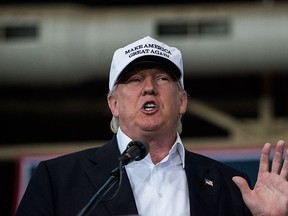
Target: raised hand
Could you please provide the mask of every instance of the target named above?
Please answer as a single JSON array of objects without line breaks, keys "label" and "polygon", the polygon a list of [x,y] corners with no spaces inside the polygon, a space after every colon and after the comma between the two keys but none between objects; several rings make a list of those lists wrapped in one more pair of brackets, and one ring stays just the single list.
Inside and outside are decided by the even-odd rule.
[{"label": "raised hand", "polygon": [[[240,190],[242,194],[244,201],[254,216],[288,216],[288,150],[284,151],[285,145],[284,141],[280,140],[277,143],[274,156],[273,158],[271,170],[269,168],[269,157],[271,150],[271,143],[266,143],[263,148],[261,156],[260,161],[258,174],[257,181],[253,190],[250,189],[246,180],[242,178],[237,176],[233,177],[233,180]],[[283,152],[284,154],[284,162],[283,159]]]}]

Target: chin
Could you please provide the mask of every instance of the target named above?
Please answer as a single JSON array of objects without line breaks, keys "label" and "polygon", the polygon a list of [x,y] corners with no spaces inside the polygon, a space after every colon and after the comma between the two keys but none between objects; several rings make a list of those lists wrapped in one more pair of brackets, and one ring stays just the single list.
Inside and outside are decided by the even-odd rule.
[{"label": "chin", "polygon": [[142,130],[148,132],[157,132],[161,127],[161,125],[157,124],[159,125],[151,125],[147,126],[147,125],[142,127]]}]

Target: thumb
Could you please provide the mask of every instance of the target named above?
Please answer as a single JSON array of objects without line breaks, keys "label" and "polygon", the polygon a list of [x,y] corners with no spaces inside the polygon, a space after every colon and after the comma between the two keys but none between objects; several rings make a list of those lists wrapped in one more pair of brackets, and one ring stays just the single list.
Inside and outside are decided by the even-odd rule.
[{"label": "thumb", "polygon": [[234,176],[232,179],[235,184],[237,185],[240,190],[242,194],[243,198],[250,193],[251,190],[247,182],[244,178],[238,176]]}]

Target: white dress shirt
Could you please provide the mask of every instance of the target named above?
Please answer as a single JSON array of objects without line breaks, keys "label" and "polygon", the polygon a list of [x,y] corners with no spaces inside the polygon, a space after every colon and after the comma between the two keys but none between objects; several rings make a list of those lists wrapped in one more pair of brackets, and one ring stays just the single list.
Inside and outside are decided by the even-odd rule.
[{"label": "white dress shirt", "polygon": [[[144,216],[186,216],[190,215],[189,195],[186,174],[184,169],[185,165],[185,154],[184,147],[180,138],[179,134],[177,134],[177,138],[175,143],[169,152],[169,154],[160,162],[156,164],[153,164],[149,153],[144,159],[128,164],[125,168],[131,185],[139,215]],[[117,134],[118,145],[121,153],[126,149],[127,144],[132,140],[124,134],[119,127]]]}]

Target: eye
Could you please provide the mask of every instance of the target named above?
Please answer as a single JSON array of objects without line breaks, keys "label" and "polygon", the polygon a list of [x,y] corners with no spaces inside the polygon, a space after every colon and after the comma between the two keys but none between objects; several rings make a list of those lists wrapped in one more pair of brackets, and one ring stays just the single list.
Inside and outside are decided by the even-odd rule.
[{"label": "eye", "polygon": [[156,79],[157,81],[162,82],[169,82],[171,79],[169,75],[165,74],[161,74],[157,76]]},{"label": "eye", "polygon": [[127,83],[138,83],[142,81],[142,78],[139,76],[134,75],[136,76],[131,76],[127,81]]}]

